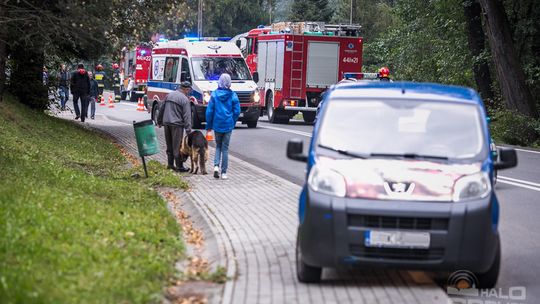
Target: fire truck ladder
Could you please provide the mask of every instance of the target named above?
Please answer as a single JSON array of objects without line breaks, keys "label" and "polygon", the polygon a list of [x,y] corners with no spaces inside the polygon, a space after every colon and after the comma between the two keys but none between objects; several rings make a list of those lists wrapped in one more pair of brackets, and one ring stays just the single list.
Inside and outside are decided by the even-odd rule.
[{"label": "fire truck ladder", "polygon": [[[292,39],[294,44],[293,47],[291,65],[290,91],[291,92],[290,97],[292,98],[301,99],[303,98],[302,94],[303,78],[303,62],[302,57],[303,59],[304,46],[303,37],[296,37]],[[300,75],[300,78],[294,78],[295,74]],[[295,62],[297,67],[295,69]],[[296,82],[298,85],[294,85]]]}]

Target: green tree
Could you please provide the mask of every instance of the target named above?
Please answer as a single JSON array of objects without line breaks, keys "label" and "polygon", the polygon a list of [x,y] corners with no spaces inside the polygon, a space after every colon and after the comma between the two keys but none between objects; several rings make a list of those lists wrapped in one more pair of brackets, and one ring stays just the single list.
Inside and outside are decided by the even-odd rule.
[{"label": "green tree", "polygon": [[290,21],[314,21],[327,22],[331,20],[332,14],[332,10],[329,6],[328,0],[292,0],[290,7],[290,13],[289,17]]}]

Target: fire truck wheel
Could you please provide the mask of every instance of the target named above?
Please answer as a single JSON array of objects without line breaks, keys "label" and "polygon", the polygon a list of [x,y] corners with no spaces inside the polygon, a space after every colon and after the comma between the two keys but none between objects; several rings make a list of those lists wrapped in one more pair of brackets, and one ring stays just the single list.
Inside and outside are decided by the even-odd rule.
[{"label": "fire truck wheel", "polygon": [[314,122],[316,114],[316,112],[311,112],[305,111],[307,112],[302,112],[303,119],[305,123],[309,123],[310,124]]},{"label": "fire truck wheel", "polygon": [[192,129],[202,129],[202,124],[199,118],[198,119],[197,113],[194,106],[191,107],[192,125]]},{"label": "fire truck wheel", "polygon": [[271,93],[267,95],[266,112],[270,123],[277,123],[277,116],[273,107],[273,97]]}]

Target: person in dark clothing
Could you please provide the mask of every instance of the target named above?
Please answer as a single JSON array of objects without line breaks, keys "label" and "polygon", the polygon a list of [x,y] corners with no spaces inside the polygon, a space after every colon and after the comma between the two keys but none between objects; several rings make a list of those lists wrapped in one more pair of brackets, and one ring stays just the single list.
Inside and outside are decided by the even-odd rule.
[{"label": "person in dark clothing", "polygon": [[[76,116],[75,119],[81,118],[81,122],[84,122],[87,115],[88,101],[88,96],[90,92],[90,79],[87,72],[84,68],[84,64],[79,64],[76,71],[72,74],[71,81],[71,90],[73,97],[73,102]],[[78,101],[80,98],[81,104],[81,109],[79,109]]]},{"label": "person in dark clothing", "polygon": [[58,74],[58,85],[61,104],[61,110],[65,112],[65,106],[69,98],[69,73],[66,68],[65,64],[61,64],[61,69]]},{"label": "person in dark clothing", "polygon": [[92,72],[89,71],[88,73],[90,80],[90,85],[89,102],[91,113],[90,118],[93,119],[95,118],[96,102],[99,95],[98,83],[94,78]]},{"label": "person in dark clothing", "polygon": [[[188,82],[184,82],[177,88],[179,89],[168,94],[160,108],[157,119],[158,127],[164,126],[165,137],[167,146],[166,150],[168,161],[168,168],[176,171],[185,172],[190,171],[183,164],[185,160],[181,158],[180,151],[181,145],[183,138],[183,133],[185,128],[187,134],[191,133],[191,109],[190,102],[188,97],[191,90],[191,84]],[[176,167],[174,167],[174,162],[176,162]]]}]

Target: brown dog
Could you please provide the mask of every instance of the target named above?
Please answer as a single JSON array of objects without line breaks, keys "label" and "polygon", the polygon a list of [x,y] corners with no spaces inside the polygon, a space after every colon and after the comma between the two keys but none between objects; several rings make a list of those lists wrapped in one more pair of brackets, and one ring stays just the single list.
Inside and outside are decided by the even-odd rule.
[{"label": "brown dog", "polygon": [[180,152],[181,156],[185,161],[189,156],[191,160],[190,174],[191,173],[197,174],[200,167],[202,175],[207,175],[206,166],[206,162],[209,157],[208,146],[208,142],[204,135],[201,131],[195,130],[197,131],[193,131],[183,138],[181,147]]}]

